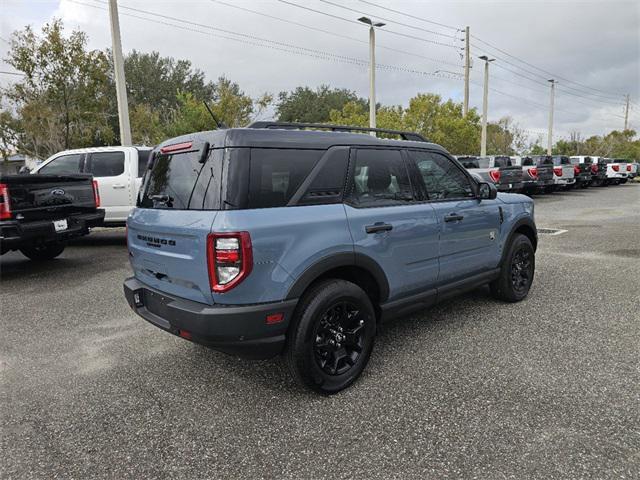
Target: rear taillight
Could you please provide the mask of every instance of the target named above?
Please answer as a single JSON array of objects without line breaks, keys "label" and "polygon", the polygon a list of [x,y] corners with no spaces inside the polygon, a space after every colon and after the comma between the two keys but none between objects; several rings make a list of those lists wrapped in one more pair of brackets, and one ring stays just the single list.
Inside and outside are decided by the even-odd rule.
[{"label": "rear taillight", "polygon": [[8,185],[4,184],[0,184],[0,220],[10,219],[12,216],[10,204]]},{"label": "rear taillight", "polygon": [[629,172],[631,172],[632,168],[631,169],[631,164],[629,164],[626,166],[626,170]]},{"label": "rear taillight", "polygon": [[93,191],[95,203],[96,208],[99,208],[101,203],[100,197],[98,184],[96,180],[93,180]]},{"label": "rear taillight", "polygon": [[612,169],[617,172],[619,171],[619,165],[614,165],[616,164],[612,165]]},{"label": "rear taillight", "polygon": [[579,175],[581,170],[580,171],[580,167],[578,165],[574,165],[574,173],[575,175]]},{"label": "rear taillight", "polygon": [[596,164],[592,164],[591,166],[591,170],[592,174],[597,174],[598,170],[598,166]]},{"label": "rear taillight", "polygon": [[536,179],[538,178],[538,174],[537,169],[536,167],[532,167],[527,170],[528,174],[532,179]]},{"label": "rear taillight", "polygon": [[561,167],[554,167],[553,171],[556,176],[561,177],[563,173],[563,171]]},{"label": "rear taillight", "polygon": [[211,290],[220,293],[226,292],[233,288],[249,275],[253,266],[251,238],[248,232],[236,232],[232,233],[213,233],[208,235],[207,242],[207,250],[208,270]]},{"label": "rear taillight", "polygon": [[501,177],[501,173],[500,170],[496,169],[495,170],[491,170],[489,171],[489,175],[491,179],[494,183],[498,183],[499,182]]}]

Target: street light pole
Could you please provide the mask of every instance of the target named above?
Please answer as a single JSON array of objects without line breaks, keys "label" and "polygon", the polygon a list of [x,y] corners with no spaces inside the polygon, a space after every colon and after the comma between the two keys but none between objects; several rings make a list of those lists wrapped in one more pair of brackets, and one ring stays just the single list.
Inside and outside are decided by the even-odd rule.
[{"label": "street light pole", "polygon": [[469,89],[470,67],[470,34],[469,25],[465,29],[465,54],[464,77],[464,91],[463,112],[463,116],[466,117],[468,113],[469,101]]},{"label": "street light pole", "polygon": [[[386,24],[379,22],[375,23],[370,19],[366,17],[362,17],[357,20],[368,25],[369,25],[369,55],[370,59],[369,72],[369,123],[370,128],[376,128],[376,106],[375,83],[375,27],[381,27]],[[371,132],[371,136],[376,136],[375,132]]]},{"label": "street light pole", "polygon": [[496,59],[490,59],[486,56],[480,56],[479,58],[485,61],[484,81],[483,104],[482,128],[481,135],[481,156],[486,156],[487,130],[488,95],[489,67],[489,63]]},{"label": "street light pole", "polygon": [[550,79],[547,81],[551,83],[550,98],[549,122],[548,127],[548,136],[547,155],[552,155],[553,133],[553,125],[554,105],[554,101],[555,85],[556,81],[554,79]]},{"label": "street light pole", "polygon": [[129,115],[124,68],[124,62],[122,52],[121,40],[117,4],[117,0],[109,0],[109,11],[112,42],[112,49],[114,68],[114,73],[117,97],[117,103],[119,119],[120,139],[121,145],[126,146],[132,144],[131,130],[130,128]]}]

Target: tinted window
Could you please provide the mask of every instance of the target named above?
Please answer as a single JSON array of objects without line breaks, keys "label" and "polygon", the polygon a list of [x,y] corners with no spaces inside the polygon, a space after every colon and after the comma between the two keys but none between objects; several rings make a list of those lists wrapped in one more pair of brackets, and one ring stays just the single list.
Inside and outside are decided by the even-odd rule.
[{"label": "tinted window", "polygon": [[38,170],[38,173],[47,174],[75,174],[80,173],[80,165],[83,154],[72,154],[68,155],[64,155],[56,158]]},{"label": "tinted window", "polygon": [[459,161],[464,167],[468,169],[471,168],[476,168],[476,169],[480,168],[479,165],[478,161],[474,159],[459,159]]},{"label": "tinted window", "polygon": [[298,204],[310,205],[311,204],[321,204],[338,203],[342,201],[342,195],[347,174],[349,151],[349,147],[336,147],[327,151],[327,152],[316,165],[307,179],[308,184]]},{"label": "tinted window", "polygon": [[153,167],[146,176],[140,201],[140,206],[144,208],[177,209],[189,210],[218,209],[220,202],[220,189],[221,181],[220,177],[223,149],[217,149],[210,152],[207,161],[203,164],[199,163],[201,156],[200,151],[184,152],[172,154],[157,154]]},{"label": "tinted window", "polygon": [[396,150],[388,150],[360,149],[355,152],[355,162],[353,174],[350,184],[350,193],[349,200],[354,204],[361,206],[381,206],[399,204],[413,199],[408,173],[400,152]]},{"label": "tinted window", "polygon": [[467,198],[474,197],[475,193],[470,180],[451,160],[443,155],[431,152],[414,151],[410,151],[409,156],[415,163],[421,174],[427,190],[428,198],[434,200],[453,198]]},{"label": "tinted window", "polygon": [[137,176],[138,178],[143,177],[147,168],[150,154],[151,150],[138,150],[138,171]]},{"label": "tinted window", "polygon": [[321,150],[268,149],[267,149],[251,149],[248,208],[255,208],[278,207],[286,206],[293,195],[325,151]]},{"label": "tinted window", "polygon": [[533,159],[529,157],[526,157],[522,159],[522,165],[525,166],[533,166],[534,164],[534,163]]},{"label": "tinted window", "polygon": [[554,163],[553,159],[549,156],[536,156],[538,157],[533,157],[536,161],[537,165],[553,165]]},{"label": "tinted window", "polygon": [[511,159],[508,157],[496,157],[494,160],[494,166],[498,168],[507,167],[512,165]]},{"label": "tinted window", "polygon": [[121,175],[124,171],[124,167],[125,159],[124,152],[99,152],[90,154],[89,169],[89,173],[92,173],[96,177],[109,177]]}]

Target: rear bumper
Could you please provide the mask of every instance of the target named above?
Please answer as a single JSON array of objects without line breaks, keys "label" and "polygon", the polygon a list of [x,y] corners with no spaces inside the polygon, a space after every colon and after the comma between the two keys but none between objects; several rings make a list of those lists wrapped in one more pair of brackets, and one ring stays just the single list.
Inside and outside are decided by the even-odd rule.
[{"label": "rear bumper", "polygon": [[52,220],[43,220],[24,222],[17,220],[0,221],[0,236],[3,251],[19,248],[25,246],[37,244],[56,243],[65,242],[72,238],[88,234],[91,227],[99,226],[102,222],[104,217],[104,210],[99,209],[94,212],[81,214],[60,215],[60,219],[66,219],[68,226],[67,230],[60,232],[56,232]]},{"label": "rear bumper", "polygon": [[576,183],[576,179],[574,178],[556,178],[555,177],[554,182],[556,185],[571,185]]},{"label": "rear bumper", "polygon": [[498,191],[503,192],[513,191],[522,189],[523,185],[522,181],[517,182],[500,184],[496,184],[496,187]]},{"label": "rear bumper", "polygon": [[[148,286],[132,277],[125,280],[123,287],[126,298],[131,308],[141,317],[161,329],[189,340],[226,353],[252,359],[264,359],[276,356],[284,349],[286,331],[298,301],[297,299],[279,302],[251,305],[208,305],[180,298],[173,297]],[[266,325],[266,316],[281,312],[284,316],[283,321],[273,325]]]}]

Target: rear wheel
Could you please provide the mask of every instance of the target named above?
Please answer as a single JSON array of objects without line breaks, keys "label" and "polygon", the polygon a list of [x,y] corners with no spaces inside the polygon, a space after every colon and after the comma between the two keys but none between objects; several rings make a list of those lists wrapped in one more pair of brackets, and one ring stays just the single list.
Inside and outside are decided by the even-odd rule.
[{"label": "rear wheel", "polygon": [[66,246],[64,243],[54,243],[56,244],[51,244],[36,246],[24,247],[19,250],[27,257],[32,260],[37,261],[43,261],[50,260],[60,255],[64,250]]},{"label": "rear wheel", "polygon": [[376,321],[375,314],[371,301],[363,290],[353,283],[342,280],[328,280],[320,283],[311,289],[302,299],[294,320],[294,326],[289,335],[286,356],[288,366],[295,379],[301,384],[319,393],[328,394],[336,393],[352,384],[360,375],[366,366],[373,347],[376,330]]},{"label": "rear wheel", "polygon": [[523,300],[527,296],[533,280],[535,271],[535,253],[531,241],[524,235],[520,234],[516,234],[513,238],[509,247],[507,254],[504,258],[499,277],[489,285],[494,297],[509,302],[517,302]]}]

